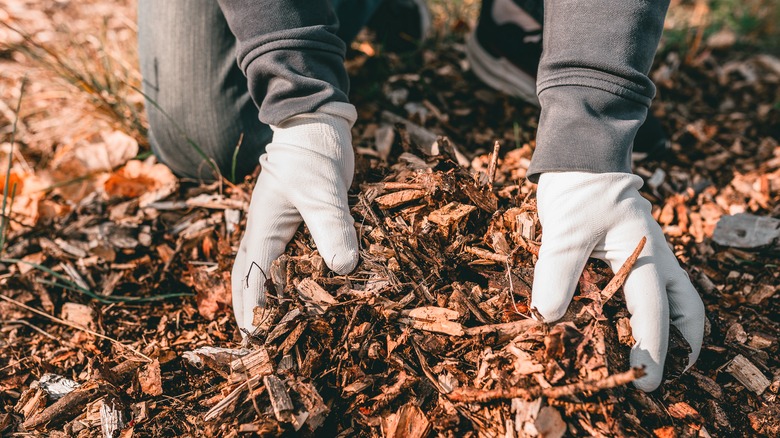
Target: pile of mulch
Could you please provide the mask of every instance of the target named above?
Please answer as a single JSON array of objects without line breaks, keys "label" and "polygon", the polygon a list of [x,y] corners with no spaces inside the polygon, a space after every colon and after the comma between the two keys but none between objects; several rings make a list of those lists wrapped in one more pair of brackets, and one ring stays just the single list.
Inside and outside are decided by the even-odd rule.
[{"label": "pile of mulch", "polygon": [[[350,65],[357,75],[353,87],[361,121],[354,131],[359,163],[350,198],[361,248],[361,263],[353,273],[340,277],[328,271],[305,227],[301,229],[271,271],[268,306],[255,312],[259,330],[243,345],[230,311],[230,271],[252,185],[252,177],[240,184],[178,182],[149,161],[132,160],[98,178],[78,195],[54,190],[36,201],[47,220],[32,226],[12,226],[0,263],[3,292],[0,296],[0,433],[57,436],[214,436],[302,434],[332,436],[590,436],[776,436],[780,431],[778,340],[778,240],[756,247],[719,245],[713,237],[722,218],[747,213],[766,218],[780,217],[780,111],[776,106],[780,85],[779,60],[768,55],[704,52],[684,63],[674,51],[661,55],[652,75],[660,90],[654,111],[668,126],[674,148],[663,161],[640,163],[635,171],[647,179],[643,192],[707,305],[708,324],[702,356],[694,369],[682,374],[687,346],[674,332],[663,386],[649,395],[629,386],[642,371],[628,369],[628,354],[632,340],[618,275],[596,260],[588,264],[566,318],[554,324],[537,323],[527,306],[541,231],[536,214],[533,184],[525,180],[537,118],[535,109],[485,88],[465,70],[462,45],[443,42],[436,52],[425,50],[408,57],[354,55]],[[116,137],[105,136],[103,144],[116,144]]]}]

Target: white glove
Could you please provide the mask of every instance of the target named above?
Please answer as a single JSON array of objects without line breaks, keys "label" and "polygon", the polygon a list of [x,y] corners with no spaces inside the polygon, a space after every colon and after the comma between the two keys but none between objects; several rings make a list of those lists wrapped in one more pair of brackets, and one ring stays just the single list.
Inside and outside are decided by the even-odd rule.
[{"label": "white glove", "polygon": [[537,191],[538,213],[543,229],[542,244],[535,272],[531,305],[548,322],[560,319],[564,314],[573,296],[577,283],[589,256],[604,260],[615,273],[631,254],[643,236],[647,236],[647,242],[624,285],[627,307],[631,315],[632,335],[637,342],[631,350],[631,366],[645,366],[646,376],[633,382],[636,387],[650,392],[660,386],[668,343],[670,318],[690,345],[689,367],[696,361],[701,349],[705,319],[703,303],[667,243],[660,227],[651,215],[651,205],[638,191],[643,183],[641,177],[625,173],[554,172],[541,174]]},{"label": "white glove", "polygon": [[273,127],[273,139],[260,159],[262,169],[253,192],[246,229],[235,260],[232,273],[232,295],[234,311],[239,328],[250,333],[254,330],[253,311],[256,306],[265,306],[265,284],[271,263],[283,253],[302,221],[306,223],[320,254],[329,268],[342,275],[354,270],[358,260],[358,250],[353,218],[350,214],[347,194],[354,175],[354,154],[351,142],[351,128],[358,116],[353,105],[335,102],[326,104],[313,113],[294,116]]}]

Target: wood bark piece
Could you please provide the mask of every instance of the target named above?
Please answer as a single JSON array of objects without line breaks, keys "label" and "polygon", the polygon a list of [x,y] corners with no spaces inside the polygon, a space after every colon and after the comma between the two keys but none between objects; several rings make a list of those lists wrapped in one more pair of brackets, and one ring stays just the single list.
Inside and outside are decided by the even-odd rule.
[{"label": "wood bark piece", "polygon": [[419,308],[405,310],[401,311],[402,318],[399,318],[399,322],[403,323],[415,329],[445,334],[452,336],[462,336],[464,333],[463,328],[460,323],[453,321],[461,316],[458,312],[450,309],[433,306],[424,306]]},{"label": "wood bark piece", "polygon": [[428,215],[428,220],[441,226],[448,227],[451,225],[456,224],[468,216],[469,214],[477,209],[475,206],[471,205],[463,204],[456,202],[452,202],[439,209],[435,210]]},{"label": "wood bark piece", "polygon": [[305,423],[311,431],[318,429],[324,422],[330,412],[330,408],[325,403],[322,397],[317,390],[312,384],[298,380],[291,383],[292,389],[299,395],[306,410],[306,415]]},{"label": "wood bark piece", "polygon": [[474,327],[464,329],[465,335],[472,336],[494,334],[498,334],[500,338],[509,339],[513,338],[518,335],[533,328],[541,327],[545,326],[542,322],[531,319],[527,319],[504,323],[490,324]]},{"label": "wood bark piece", "polygon": [[261,376],[254,376],[240,384],[235,388],[226,396],[210,409],[204,416],[204,421],[210,421],[220,417],[224,413],[235,403],[238,401],[240,396],[260,382]]},{"label": "wood bark piece", "polygon": [[425,197],[426,193],[425,190],[409,189],[383,195],[376,198],[375,201],[379,206],[381,208],[386,210],[398,207],[405,204]]},{"label": "wood bark piece", "polygon": [[421,409],[416,405],[410,402],[404,405],[396,412],[382,419],[382,431],[385,438],[423,438],[429,435],[432,427],[431,423]]},{"label": "wood bark piece", "polygon": [[291,330],[293,321],[297,319],[302,313],[300,309],[296,307],[289,311],[276,325],[271,331],[266,338],[265,343],[266,345],[272,342],[290,330]]},{"label": "wood bark piece", "polygon": [[48,399],[46,390],[40,388],[31,388],[23,393],[14,409],[18,413],[25,417],[32,415],[44,406],[45,406]]},{"label": "wood bark piece", "polygon": [[453,283],[453,292],[450,299],[456,301],[466,307],[480,323],[485,324],[493,323],[490,318],[472,299],[464,289],[463,286],[456,282],[457,283]]},{"label": "wood bark piece", "polygon": [[518,231],[521,237],[527,241],[532,241],[536,240],[536,228],[535,221],[533,215],[529,212],[523,212],[517,215],[516,220]]},{"label": "wood bark piece", "polygon": [[513,398],[511,401],[511,411],[514,415],[515,430],[519,432],[521,431],[525,431],[527,435],[539,434],[536,428],[532,426],[533,422],[541,409],[542,399],[538,398],[530,401],[520,398]]},{"label": "wood bark piece", "polygon": [[747,301],[751,304],[756,305],[761,305],[765,301],[773,296],[780,291],[780,285],[762,284],[764,285],[757,285],[751,292],[747,297]]},{"label": "wood bark piece", "polygon": [[288,393],[286,388],[281,380],[277,377],[273,375],[263,376],[263,380],[267,391],[270,398],[275,417],[279,421],[288,423],[294,421],[294,416],[293,411],[294,407]]},{"label": "wood bark piece", "polygon": [[748,414],[750,425],[753,430],[765,436],[780,436],[780,407],[775,403],[768,403],[757,410]]},{"label": "wood bark piece", "polygon": [[729,215],[723,215],[718,222],[712,236],[714,242],[720,245],[746,249],[753,249],[772,245],[776,243],[780,237],[780,219],[768,217],[761,217],[746,213],[742,213],[731,216]]},{"label": "wood bark piece", "polygon": [[[438,155],[441,153],[439,145],[439,136],[432,132],[399,116],[388,111],[383,111],[381,115],[382,120],[390,124],[402,124],[409,135],[409,138],[425,153],[430,156]],[[471,163],[458,149],[452,142],[448,142],[457,161],[460,165],[467,168]]]},{"label": "wood bark piece", "polygon": [[691,370],[690,373],[695,378],[697,383],[699,387],[711,395],[714,399],[719,400],[721,399],[723,394],[720,386],[714,380],[709,377],[694,370]]},{"label": "wood bark piece", "polygon": [[464,336],[464,330],[461,324],[455,321],[441,320],[421,320],[413,318],[399,318],[399,322],[403,323],[412,328],[419,330],[443,334],[453,336]]},{"label": "wood bark piece", "polygon": [[685,402],[677,402],[669,405],[667,409],[670,415],[674,418],[680,420],[685,421],[689,424],[694,422],[698,427],[703,421],[703,419],[697,410]]},{"label": "wood bark piece", "polygon": [[205,366],[217,370],[221,370],[230,366],[230,364],[238,358],[248,355],[250,350],[243,348],[239,349],[225,348],[221,347],[203,346],[191,351],[187,351],[182,354],[182,357],[195,367],[201,369]]},{"label": "wood bark piece", "polygon": [[762,394],[771,383],[755,365],[742,355],[740,353],[725,366],[725,370],[748,389],[754,392],[758,395]]},{"label": "wood bark piece", "polygon": [[251,377],[258,376],[266,376],[274,373],[274,365],[265,347],[260,347],[243,357],[239,357],[233,360],[230,364],[230,370],[236,373],[231,376],[232,382],[245,380]]},{"label": "wood bark piece", "polygon": [[541,408],[535,420],[534,425],[541,438],[559,438],[563,437],[566,431],[566,424],[557,409],[549,406],[546,406]]},{"label": "wood bark piece", "polygon": [[[24,421],[23,426],[26,430],[36,429],[47,424],[51,426],[67,422],[77,415],[83,409],[84,405],[95,400],[105,393],[105,381],[93,379],[63,397],[40,413],[29,418]],[[112,368],[111,373],[118,378],[122,378],[133,372],[142,366],[146,362],[132,361],[128,360]]]},{"label": "wood bark piece", "polygon": [[413,318],[427,320],[455,320],[461,316],[458,312],[451,309],[433,306],[425,306],[417,308],[401,310],[401,315]]},{"label": "wood bark piece", "polygon": [[230,367],[233,372],[244,373],[248,376],[262,375],[261,376],[272,374],[274,371],[273,364],[265,347],[260,347],[245,356],[236,358],[230,363]]},{"label": "wood bark piece", "polygon": [[492,188],[495,178],[497,168],[498,156],[500,149],[500,142],[495,140],[493,151],[491,155],[487,171],[487,182],[488,186]]},{"label": "wood bark piece", "polygon": [[125,427],[125,423],[123,417],[121,402],[115,397],[108,396],[103,402],[100,407],[100,421],[101,429],[104,438],[113,438]]},{"label": "wood bark piece", "polygon": [[509,256],[495,253],[476,247],[466,246],[464,248],[464,252],[474,255],[482,259],[486,260],[490,260],[498,263],[505,264],[509,261]]},{"label": "wood bark piece", "polygon": [[292,330],[288,336],[280,345],[277,351],[282,353],[283,356],[288,353],[293,348],[300,338],[304,331],[308,327],[308,323],[306,321],[302,321]]},{"label": "wood bark piece", "polygon": [[603,390],[625,385],[645,375],[644,369],[634,368],[625,372],[612,375],[600,380],[579,382],[567,385],[547,388],[535,387],[530,389],[515,387],[503,389],[485,390],[474,388],[464,387],[458,388],[448,395],[449,399],[454,402],[475,403],[486,403],[491,401],[518,398],[529,400],[543,396],[549,398],[559,398],[578,394],[599,392]]},{"label": "wood bark piece", "polygon": [[338,303],[336,299],[316,282],[310,278],[306,278],[301,280],[296,287],[300,298],[305,302],[307,309],[310,314],[321,315],[325,313],[330,306]]}]

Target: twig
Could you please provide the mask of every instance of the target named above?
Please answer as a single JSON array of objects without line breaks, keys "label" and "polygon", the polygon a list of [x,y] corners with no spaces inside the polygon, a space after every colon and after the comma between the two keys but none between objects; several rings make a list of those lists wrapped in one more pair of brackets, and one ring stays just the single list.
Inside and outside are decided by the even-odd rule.
[{"label": "twig", "polygon": [[495,174],[497,169],[497,164],[498,156],[500,148],[500,144],[499,141],[495,141],[493,151],[490,157],[487,173],[488,181],[487,183],[489,187],[492,187],[495,178]]},{"label": "twig", "polygon": [[119,346],[128,350],[149,362],[153,362],[151,358],[134,348],[119,341],[68,321],[55,317],[37,309],[26,305],[12,298],[0,294],[0,298],[27,310],[58,323],[75,329],[80,330],[97,337],[111,342],[118,346]]},{"label": "twig", "polygon": [[510,297],[512,302],[513,308],[516,314],[522,315],[522,314],[517,307],[516,301],[514,295],[514,287],[513,283],[512,276],[511,266],[509,262],[510,257],[507,257],[506,263],[506,267],[507,271],[506,270],[509,286],[508,293]]},{"label": "twig", "polygon": [[424,190],[427,188],[423,184],[407,183],[399,182],[395,182],[389,181],[391,182],[384,182],[380,184],[384,190],[403,190],[407,189],[420,190]]},{"label": "twig", "polygon": [[184,239],[180,237],[177,240],[175,248],[169,259],[165,263],[161,272],[160,277],[157,283],[158,285],[162,283],[166,278],[169,270],[174,260],[179,254],[183,250]]},{"label": "twig", "polygon": [[540,248],[536,245],[529,242],[522,236],[518,235],[519,239],[519,246],[526,250],[533,255],[538,257]]},{"label": "twig", "polygon": [[488,260],[494,261],[503,264],[507,264],[509,261],[509,257],[505,255],[494,253],[477,247],[465,246],[464,249],[465,252],[476,256],[483,259]]},{"label": "twig", "polygon": [[[10,177],[13,164],[14,146],[16,139],[16,135],[20,109],[27,77],[24,77],[20,86],[20,92],[17,104],[11,137],[10,148],[8,162],[3,186],[2,209],[2,220],[0,223],[0,255],[4,249],[6,238],[6,232],[10,218],[12,206],[6,215],[6,210],[9,193]],[[17,184],[13,184],[11,191],[11,196],[12,204],[16,193]]]},{"label": "twig", "polygon": [[221,400],[204,415],[203,420],[207,422],[213,420],[219,416],[234,402],[239,399],[239,397],[243,391],[252,389],[252,384],[260,382],[261,377],[260,375],[256,375],[237,385],[236,388]]},{"label": "twig", "polygon": [[71,347],[77,347],[73,344],[60,339],[40,328],[27,321],[19,319],[20,320],[13,320],[2,322],[5,324],[12,325],[19,324],[24,325],[48,338],[58,342],[62,343]]},{"label": "twig", "polygon": [[647,238],[642,236],[642,238],[633,252],[624,263],[612,279],[607,285],[601,293],[602,297],[602,305],[609,301],[614,294],[623,286],[628,275],[632,269],[645,245]]},{"label": "twig", "polygon": [[458,388],[448,395],[450,401],[469,403],[484,403],[497,400],[520,398],[531,400],[543,396],[547,398],[554,399],[585,393],[592,393],[625,385],[645,375],[644,368],[633,368],[625,372],[612,375],[600,380],[579,382],[567,385],[548,388],[535,387],[530,389],[514,387],[505,389],[483,390],[465,387]]},{"label": "twig", "polygon": [[466,335],[471,336],[485,335],[494,333],[515,336],[520,333],[528,331],[536,327],[544,327],[543,323],[539,321],[531,319],[526,319],[502,323],[490,324],[467,328],[464,331]]}]

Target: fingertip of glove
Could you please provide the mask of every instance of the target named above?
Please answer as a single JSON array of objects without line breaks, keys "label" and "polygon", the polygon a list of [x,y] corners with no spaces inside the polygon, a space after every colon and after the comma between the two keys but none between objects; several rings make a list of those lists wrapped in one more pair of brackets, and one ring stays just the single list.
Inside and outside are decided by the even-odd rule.
[{"label": "fingertip of glove", "polygon": [[645,392],[651,392],[657,389],[660,385],[662,381],[662,370],[657,370],[652,367],[646,367],[645,369],[646,375],[632,382],[635,387]]},{"label": "fingertip of glove", "polygon": [[532,313],[535,318],[539,317],[544,322],[548,323],[557,321],[563,317],[567,309],[568,305],[563,305],[549,301],[541,300],[531,302],[531,307],[534,311]]},{"label": "fingertip of glove", "polygon": [[349,250],[335,254],[330,260],[325,261],[332,270],[340,275],[345,275],[354,270],[358,263],[359,259],[359,253],[355,250]]}]

